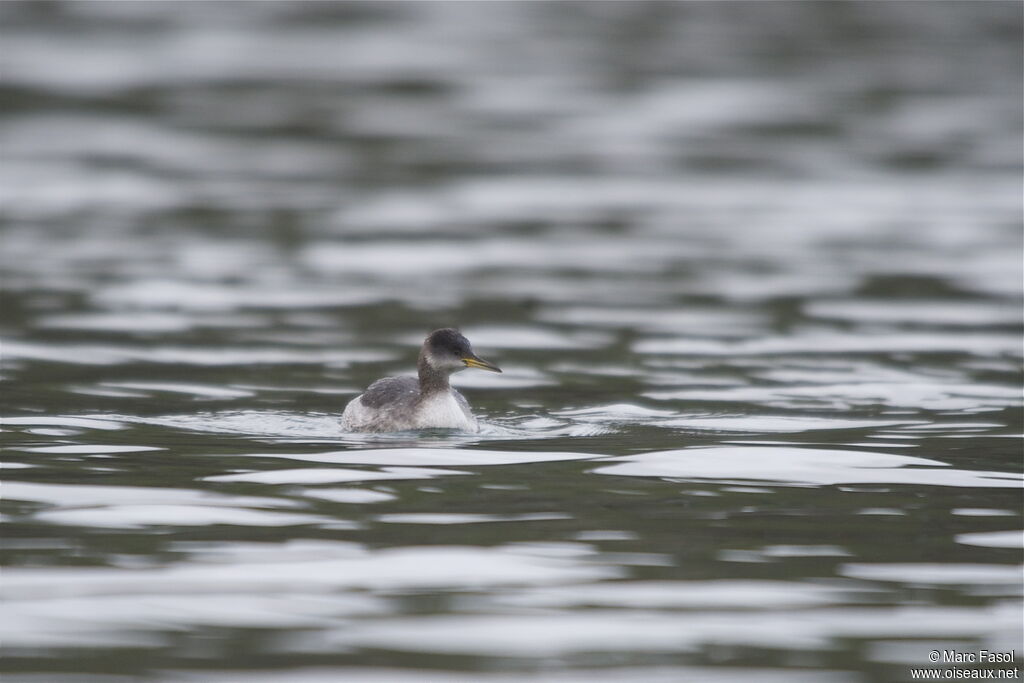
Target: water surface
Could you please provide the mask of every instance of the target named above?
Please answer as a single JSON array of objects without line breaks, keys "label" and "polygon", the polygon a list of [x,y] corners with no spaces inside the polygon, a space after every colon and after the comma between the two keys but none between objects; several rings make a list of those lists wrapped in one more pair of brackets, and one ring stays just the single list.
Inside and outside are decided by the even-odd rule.
[{"label": "water surface", "polygon": [[[928,4],[532,3],[3,4],[2,255],[3,262],[4,612],[5,681],[442,681],[904,681],[936,649],[1021,651],[1021,7],[1013,2]],[[337,419],[345,403],[378,376],[411,371],[423,335],[456,324],[505,374],[463,373],[454,379],[483,421],[480,433],[343,434]]]}]

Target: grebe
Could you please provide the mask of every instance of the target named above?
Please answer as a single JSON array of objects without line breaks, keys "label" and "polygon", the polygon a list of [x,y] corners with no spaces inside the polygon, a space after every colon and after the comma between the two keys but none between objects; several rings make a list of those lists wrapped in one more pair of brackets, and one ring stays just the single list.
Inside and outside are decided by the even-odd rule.
[{"label": "grebe", "polygon": [[360,395],[349,402],[340,420],[344,430],[354,432],[384,432],[431,428],[449,428],[467,431],[477,431],[477,423],[464,396],[449,385],[449,375],[467,368],[476,368],[501,373],[500,367],[478,357],[474,352],[468,340],[457,329],[445,328],[431,332],[422,345],[417,364],[418,376],[385,377],[374,382]]}]

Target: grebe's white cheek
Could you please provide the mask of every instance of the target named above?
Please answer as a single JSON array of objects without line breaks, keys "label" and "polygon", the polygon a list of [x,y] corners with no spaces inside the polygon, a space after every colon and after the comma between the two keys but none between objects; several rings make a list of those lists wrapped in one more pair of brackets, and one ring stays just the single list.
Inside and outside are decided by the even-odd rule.
[{"label": "grebe's white cheek", "polygon": [[456,372],[467,369],[461,358],[450,354],[438,354],[430,353],[428,357],[430,363],[433,367],[444,370],[450,374]]}]

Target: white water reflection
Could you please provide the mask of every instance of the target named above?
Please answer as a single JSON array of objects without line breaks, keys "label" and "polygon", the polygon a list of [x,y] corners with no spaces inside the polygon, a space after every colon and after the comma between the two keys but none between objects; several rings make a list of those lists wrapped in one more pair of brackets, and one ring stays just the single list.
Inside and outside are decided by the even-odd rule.
[{"label": "white water reflection", "polygon": [[131,382],[105,382],[103,386],[158,393],[163,392],[183,393],[199,398],[231,399],[252,396],[252,392],[246,390],[217,386],[177,383]]},{"label": "white water reflection", "polygon": [[359,482],[381,480],[426,479],[442,476],[466,474],[471,473],[457,470],[416,467],[386,467],[379,471],[373,470],[358,470],[342,468],[312,468],[276,470],[221,475],[206,477],[206,481],[219,482],[245,482],[277,485],[288,484],[330,484],[344,482]]},{"label": "white water reflection", "polygon": [[689,354],[705,356],[729,355],[736,356],[774,354],[779,355],[809,353],[908,353],[961,352],[983,356],[1020,355],[1019,336],[1012,334],[959,333],[946,333],[942,335],[903,333],[870,333],[862,332],[855,334],[809,332],[795,337],[762,337],[734,342],[730,341],[707,341],[696,339],[652,339],[635,344],[636,352],[655,354]]},{"label": "white water reflection", "polygon": [[983,638],[995,629],[1004,633],[1020,633],[1019,610],[1014,604],[980,609],[948,607],[856,608],[826,608],[801,611],[798,619],[789,611],[730,612],[709,610],[676,614],[633,609],[628,611],[597,609],[582,613],[424,617],[378,621],[359,629],[338,631],[337,643],[410,651],[423,651],[484,656],[499,654],[518,657],[565,656],[577,652],[597,651],[670,652],[694,650],[711,643],[721,646],[748,646],[810,650],[827,649],[838,639],[862,637],[879,638]]},{"label": "white water reflection", "polygon": [[[467,449],[437,447],[433,448],[378,448],[363,450],[357,449],[316,453],[273,453],[265,456],[294,460],[338,464],[383,465],[401,466],[386,469],[402,471],[410,467],[435,466],[489,466],[589,459],[602,457],[594,454],[562,452],[528,451],[498,451],[479,449]],[[451,470],[437,470],[441,472],[451,472]]]},{"label": "white water reflection", "polygon": [[22,646],[115,644],[129,629],[150,628],[155,624],[179,628],[200,623],[249,627],[339,626],[349,615],[386,612],[383,600],[352,590],[397,591],[446,587],[461,590],[480,590],[501,586],[547,585],[618,576],[616,568],[583,565],[569,559],[545,558],[518,553],[513,549],[446,547],[401,548],[367,552],[347,544],[320,544],[291,558],[291,553],[240,554],[230,561],[196,561],[163,568],[126,569],[96,568],[13,569],[6,571],[2,590],[6,605],[2,622],[6,642]]},{"label": "white water reflection", "polygon": [[119,430],[124,429],[124,425],[116,421],[109,419],[88,418],[64,416],[1,416],[0,423],[6,426],[32,426],[39,425],[103,430]]},{"label": "white water reflection", "polygon": [[341,546],[339,551],[320,558],[304,556],[291,560],[286,553],[254,558],[247,562],[241,556],[229,563],[188,563],[161,569],[83,569],[11,570],[5,578],[4,594],[11,597],[35,595],[54,586],[64,586],[64,595],[101,595],[114,588],[127,593],[145,593],[163,587],[163,591],[247,593],[299,587],[317,593],[327,589],[404,590],[434,588],[477,590],[491,586],[542,585],[615,577],[623,573],[618,568],[585,564],[562,558],[539,557],[512,549],[432,546],[384,549],[372,552],[358,551],[349,546]]},{"label": "white water reflection", "polygon": [[18,449],[25,452],[51,454],[103,454],[126,453],[137,453],[166,450],[162,447],[138,445],[116,445],[94,444],[70,444],[63,445],[27,447]]},{"label": "white water reflection", "polygon": [[1024,476],[1010,473],[961,470],[952,468],[946,463],[924,458],[872,452],[776,447],[711,447],[648,453],[609,459],[617,463],[592,470],[598,474],[621,476],[656,477],[689,480],[712,480],[731,483],[750,481],[763,481],[785,486],[856,484],[907,484],[966,487],[1024,487]]},{"label": "white water reflection", "polygon": [[5,360],[31,360],[90,365],[118,365],[133,362],[206,366],[270,364],[305,364],[335,366],[345,366],[354,362],[390,359],[391,354],[374,350],[317,351],[307,350],[291,350],[280,347],[253,348],[191,347],[164,346],[160,347],[117,345],[76,345],[27,343],[7,340],[3,342]]},{"label": "white water reflection", "polygon": [[333,489],[329,488],[313,488],[301,490],[301,495],[306,498],[312,498],[341,503],[358,504],[368,504],[384,502],[396,499],[396,495],[379,491],[346,487]]},{"label": "white water reflection", "polygon": [[884,301],[853,301],[827,301],[815,302],[808,305],[807,312],[816,317],[850,320],[855,322],[909,324],[941,326],[946,325],[971,327],[998,326],[1021,324],[1021,312],[1013,303],[960,302],[946,300],[902,302]]},{"label": "white water reflection", "polygon": [[235,507],[217,507],[198,505],[166,505],[146,503],[135,505],[118,505],[84,509],[62,509],[38,513],[34,518],[46,523],[80,526],[84,527],[126,529],[156,526],[186,526],[205,527],[211,525],[232,525],[266,527],[337,523],[328,517],[279,511],[251,510]]},{"label": "white water reflection", "polygon": [[[236,314],[225,318],[222,314],[250,309],[282,309],[319,308],[329,306],[348,306],[375,302],[376,296],[334,287],[303,287],[301,291],[248,282],[243,285],[230,286],[211,283],[197,283],[172,280],[140,280],[127,285],[115,285],[102,288],[92,294],[95,302],[102,306],[121,309],[169,309],[182,310],[192,313],[185,319],[193,325],[214,325],[218,319],[221,326],[242,327],[260,324],[260,318],[246,318]],[[229,251],[226,244],[224,250],[196,244],[196,249],[218,270],[211,275],[243,277],[256,261],[274,259],[272,254],[261,254],[259,259],[249,259],[233,254],[238,264],[234,267],[227,267],[220,253]],[[64,322],[92,325],[117,325],[122,322],[115,316],[72,319]],[[159,319],[167,324],[176,319],[164,317]],[[222,313],[215,319],[210,318],[209,313]]]},{"label": "white water reflection", "polygon": [[532,513],[515,515],[475,514],[453,513],[413,513],[380,515],[376,517],[376,521],[385,523],[402,524],[446,525],[459,524],[473,524],[499,522],[527,522],[557,520],[571,519],[570,515],[554,512],[552,513]]},{"label": "white water reflection", "polygon": [[[748,676],[762,683],[853,683],[860,680],[856,675],[844,672],[818,669],[812,672],[789,669],[750,667],[739,668],[718,666],[710,667],[683,666],[679,667],[625,667],[618,666],[595,669],[580,668],[546,671],[542,680],[546,683],[619,683],[623,681],[643,681],[647,683],[677,683],[681,680],[692,680],[707,683],[731,683]],[[293,683],[335,683],[339,680],[348,679],[368,683],[466,683],[468,675],[464,672],[430,671],[421,669],[358,668],[349,666],[343,669],[308,667],[287,670],[288,680]],[[281,672],[268,673],[260,670],[242,670],[228,674],[216,671],[183,671],[173,672],[159,678],[160,683],[234,683],[241,677],[253,683],[279,683]],[[535,675],[527,673],[481,672],[473,671],[471,677],[472,681],[482,683],[521,683],[538,680]],[[44,683],[41,681],[26,681],[26,683]]]},{"label": "white water reflection", "polygon": [[749,610],[807,607],[846,602],[855,592],[852,588],[780,581],[721,580],[676,582],[638,581],[607,582],[578,586],[537,589],[519,594],[507,594],[498,597],[497,602],[502,605],[553,608],[607,607],[652,609],[656,610],[726,608]]},{"label": "white water reflection", "polygon": [[918,381],[897,383],[862,382],[843,384],[800,384],[770,387],[717,388],[650,391],[643,396],[660,400],[672,400],[742,402],[752,401],[774,408],[795,408],[820,407],[844,409],[881,404],[892,408],[922,408],[935,411],[960,411],[994,409],[1019,405],[1019,393],[1014,387],[954,381]]},{"label": "white water reflection", "polygon": [[4,483],[4,498],[8,500],[22,500],[43,503],[49,506],[95,508],[110,505],[170,505],[174,506],[193,505],[202,506],[217,505],[227,507],[296,507],[296,502],[277,498],[231,495],[193,489],[179,489],[148,486],[105,486],[97,484],[79,485],[9,481]]},{"label": "white water reflection", "polygon": [[1010,531],[980,532],[962,534],[958,534],[955,538],[958,543],[975,546],[999,548],[1024,548],[1024,530],[1014,530]]},{"label": "white water reflection", "polygon": [[984,584],[1013,586],[1020,583],[1022,567],[1010,565],[966,564],[949,563],[945,564],[930,563],[910,564],[893,563],[889,564],[862,564],[852,563],[842,566],[839,570],[840,574],[847,577],[879,581],[902,582],[910,584],[927,585],[967,584],[974,585]]},{"label": "white water reflection", "polygon": [[46,508],[34,513],[33,520],[47,524],[68,525],[85,527],[127,529],[155,526],[200,526],[223,524],[263,527],[331,523],[330,518],[296,512],[297,502],[281,498],[230,495],[196,490],[149,487],[50,484],[17,482],[5,482],[4,499],[46,504]]},{"label": "white water reflection", "polygon": [[791,433],[801,433],[809,431],[839,429],[863,429],[894,426],[902,423],[896,421],[874,420],[857,420],[838,418],[827,418],[760,415],[752,416],[693,417],[683,416],[662,422],[662,425],[687,429],[765,433],[766,432]]}]

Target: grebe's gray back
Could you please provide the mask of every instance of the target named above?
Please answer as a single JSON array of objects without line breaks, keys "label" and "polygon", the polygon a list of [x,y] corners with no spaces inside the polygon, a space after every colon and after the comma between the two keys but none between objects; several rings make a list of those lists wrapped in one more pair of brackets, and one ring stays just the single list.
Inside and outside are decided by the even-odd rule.
[{"label": "grebe's gray back", "polygon": [[382,432],[429,428],[449,428],[473,431],[477,430],[477,423],[464,396],[449,385],[450,374],[469,368],[477,368],[501,373],[500,368],[476,355],[467,339],[457,329],[443,328],[429,334],[421,349],[417,365],[418,376],[385,377],[371,384],[364,393],[349,402],[342,416],[342,428],[354,432]]}]

